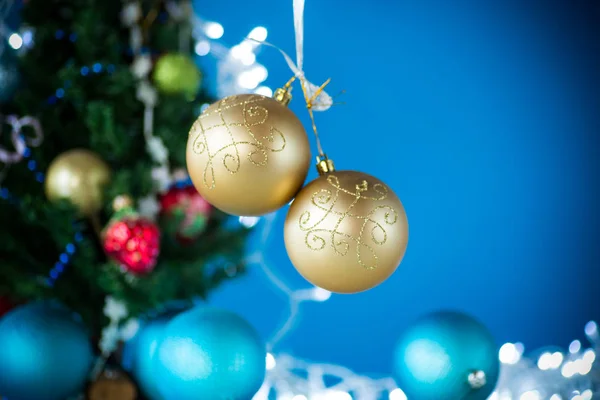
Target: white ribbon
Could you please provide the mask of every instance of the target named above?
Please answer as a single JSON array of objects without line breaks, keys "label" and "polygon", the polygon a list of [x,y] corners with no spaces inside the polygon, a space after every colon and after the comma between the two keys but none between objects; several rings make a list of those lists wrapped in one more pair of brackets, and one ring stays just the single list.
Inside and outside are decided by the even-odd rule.
[{"label": "white ribbon", "polygon": [[[296,49],[296,62],[280,48],[270,43],[258,41],[254,39],[248,38],[251,40],[277,49],[283,56],[290,69],[301,82],[309,98],[312,98],[319,88],[319,87],[306,79],[303,69],[304,15],[305,0],[293,0],[294,25]],[[327,111],[333,104],[333,98],[322,89],[319,94],[313,101],[311,105],[312,110],[317,111]]]},{"label": "white ribbon", "polygon": [[296,47],[297,66],[300,71],[302,71],[303,63],[303,46],[304,34],[303,30],[304,24],[304,12],[305,0],[293,0],[294,24]]}]

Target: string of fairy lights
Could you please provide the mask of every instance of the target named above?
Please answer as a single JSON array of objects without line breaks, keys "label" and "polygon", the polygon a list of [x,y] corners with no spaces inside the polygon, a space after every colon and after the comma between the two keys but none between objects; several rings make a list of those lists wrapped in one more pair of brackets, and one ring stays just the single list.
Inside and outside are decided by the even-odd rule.
[{"label": "string of fairy lights", "polygon": [[[407,396],[391,377],[376,379],[358,374],[340,365],[310,362],[276,352],[278,343],[291,331],[301,317],[304,302],[325,302],[331,297],[331,293],[317,287],[294,289],[288,286],[272,269],[263,254],[277,218],[275,213],[262,218],[250,217],[240,217],[239,222],[248,227],[256,226],[259,230],[260,240],[256,250],[247,256],[247,264],[259,268],[273,288],[286,296],[288,315],[268,341],[267,372],[265,382],[252,400],[376,400],[380,399],[407,400]],[[488,400],[588,400],[600,398],[600,369],[596,358],[600,350],[600,334],[596,322],[590,320],[584,330],[589,346],[578,340],[573,341],[566,350],[534,352],[535,356],[526,356],[524,344],[518,343],[507,343],[501,346],[499,353],[501,371],[499,383]],[[256,93],[270,96],[274,92],[264,84],[268,76],[268,69],[256,60],[262,43],[269,34],[265,27],[256,27],[247,36],[251,41],[245,39],[233,46],[227,46],[222,40],[224,28],[221,24],[194,16],[192,20],[195,53],[200,57],[213,57],[217,63],[217,94],[221,97],[243,93]],[[3,22],[14,4],[14,0],[1,0],[0,5],[0,56],[7,45],[16,50],[27,49],[33,45],[33,33],[26,28],[18,32],[11,31]],[[75,244],[70,242],[50,274],[50,280],[56,280],[76,250]],[[93,66],[81,74],[109,72],[110,66]],[[30,159],[28,165],[38,181],[43,178],[43,174],[36,170]],[[1,188],[0,197],[16,201],[6,189]],[[336,378],[333,385],[327,383],[326,376]],[[61,93],[57,92],[54,97],[59,99]]]}]

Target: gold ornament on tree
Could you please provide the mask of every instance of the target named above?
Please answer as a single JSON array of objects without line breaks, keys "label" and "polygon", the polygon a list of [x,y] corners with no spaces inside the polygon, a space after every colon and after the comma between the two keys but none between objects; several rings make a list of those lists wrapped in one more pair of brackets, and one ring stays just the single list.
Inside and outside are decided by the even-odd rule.
[{"label": "gold ornament on tree", "polygon": [[45,192],[48,199],[53,202],[63,199],[68,200],[78,208],[81,214],[90,216],[100,210],[103,204],[103,189],[110,182],[111,172],[110,167],[94,152],[84,149],[73,149],[61,154],[52,161],[46,173],[45,186]]},{"label": "gold ornament on tree", "polygon": [[361,172],[353,171],[336,171],[333,162],[322,153],[311,106],[319,91],[310,99],[305,90],[305,97],[320,151],[317,167],[320,176],[301,190],[289,208],[284,227],[284,238],[286,249],[293,265],[303,277],[318,287],[337,293],[357,293],[373,288],[388,278],[398,267],[406,250],[408,238],[408,222],[402,203],[393,191],[379,179]]},{"label": "gold ornament on tree", "polygon": [[194,185],[203,198],[217,208],[229,214],[240,216],[259,216],[275,211],[291,201],[301,187],[306,177],[310,163],[310,148],[306,133],[300,121],[287,106],[291,98],[288,89],[293,79],[276,92],[274,98],[251,94],[226,97],[207,108],[194,123],[189,133],[186,152],[187,169]]},{"label": "gold ornament on tree", "polygon": [[137,397],[137,390],[131,379],[121,371],[112,369],[107,369],[91,384],[88,390],[88,400],[135,400]]}]

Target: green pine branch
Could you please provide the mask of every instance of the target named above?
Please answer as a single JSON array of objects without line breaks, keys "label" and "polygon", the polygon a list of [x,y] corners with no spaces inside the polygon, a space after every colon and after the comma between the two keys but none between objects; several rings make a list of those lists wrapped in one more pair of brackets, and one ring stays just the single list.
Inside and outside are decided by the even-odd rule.
[{"label": "green pine branch", "polygon": [[[0,199],[0,295],[7,295],[18,301],[46,298],[58,299],[79,313],[96,335],[107,322],[102,310],[106,295],[125,301],[133,316],[143,315],[174,300],[189,300],[206,297],[216,286],[244,271],[243,256],[248,229],[225,227],[228,216],[215,211],[202,235],[190,243],[182,243],[173,233],[174,216],[162,215],[160,219],[162,249],[155,270],[149,275],[132,278],[103,253],[102,240],[88,220],[79,216],[76,209],[66,201],[51,204],[45,196],[44,189],[25,161],[11,167],[1,186],[10,191],[10,199]],[[129,33],[120,23],[121,1],[91,0],[30,0],[23,8],[23,23],[34,29],[35,44],[20,60],[22,84],[12,103],[3,107],[2,114],[33,115],[40,120],[45,136],[42,145],[31,149],[31,160],[35,160],[37,171],[44,172],[55,157],[69,149],[86,148],[95,151],[112,167],[112,181],[106,188],[100,219],[105,225],[112,216],[111,202],[118,195],[127,194],[136,201],[153,194],[151,171],[154,165],[147,153],[143,132],[143,106],[136,97],[137,81],[130,68]],[[155,114],[154,133],[163,140],[170,153],[170,164],[174,169],[185,167],[185,149],[189,128],[197,116],[201,104],[213,101],[202,91],[194,100],[184,95],[160,95]],[[179,24],[161,17],[155,21],[147,35],[147,45],[154,60],[166,53],[179,51]],[[63,272],[53,285],[48,285],[48,275],[69,242],[77,248]],[[89,71],[96,64],[103,66],[99,72]],[[75,235],[81,236],[74,244]]]}]

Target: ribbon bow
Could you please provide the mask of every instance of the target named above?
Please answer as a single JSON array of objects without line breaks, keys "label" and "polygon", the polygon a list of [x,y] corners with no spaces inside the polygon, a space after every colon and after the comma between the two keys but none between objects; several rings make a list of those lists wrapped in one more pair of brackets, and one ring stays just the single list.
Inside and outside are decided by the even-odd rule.
[{"label": "ribbon bow", "polygon": [[324,91],[322,87],[317,86],[306,79],[303,69],[303,53],[304,31],[304,12],[305,0],[293,0],[294,25],[296,48],[296,60],[295,64],[290,56],[278,47],[270,43],[258,41],[254,39],[249,39],[257,42],[277,49],[283,56],[289,67],[298,79],[300,80],[307,97],[312,100],[311,105],[312,110],[317,111],[327,111],[333,104],[333,100],[331,96]]}]

